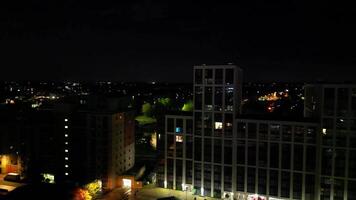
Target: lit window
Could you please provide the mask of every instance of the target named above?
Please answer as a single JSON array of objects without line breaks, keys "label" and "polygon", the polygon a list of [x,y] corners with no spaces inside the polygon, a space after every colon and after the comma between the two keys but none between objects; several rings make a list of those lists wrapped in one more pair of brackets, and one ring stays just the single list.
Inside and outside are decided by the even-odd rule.
[{"label": "lit window", "polygon": [[223,124],[221,123],[223,122],[215,122],[215,129],[222,129]]},{"label": "lit window", "polygon": [[66,172],[65,175],[68,176],[70,174]]},{"label": "lit window", "polygon": [[68,142],[65,142],[65,145],[68,145]]},{"label": "lit window", "polygon": [[65,157],[65,160],[68,160],[68,157]]},{"label": "lit window", "polygon": [[68,152],[68,149],[65,149],[65,152]]},{"label": "lit window", "polygon": [[232,123],[228,123],[227,121],[226,126],[227,127],[232,127]]},{"label": "lit window", "polygon": [[182,128],[180,127],[176,127],[176,133],[181,133],[182,132]]},{"label": "lit window", "polygon": [[131,180],[129,179],[123,179],[123,186],[129,188],[131,188]]},{"label": "lit window", "polygon": [[322,131],[323,135],[326,135],[327,133],[327,132],[326,128],[323,128]]},{"label": "lit window", "polygon": [[180,135],[176,135],[176,142],[183,142],[183,136]]},{"label": "lit window", "polygon": [[66,122],[68,122],[68,119],[66,118],[63,120]]},{"label": "lit window", "polygon": [[65,129],[68,129],[68,126],[64,126]]},{"label": "lit window", "polygon": [[70,166],[66,165],[65,164],[65,168],[68,168]]},{"label": "lit window", "polygon": [[65,134],[65,137],[68,137],[68,134]]}]

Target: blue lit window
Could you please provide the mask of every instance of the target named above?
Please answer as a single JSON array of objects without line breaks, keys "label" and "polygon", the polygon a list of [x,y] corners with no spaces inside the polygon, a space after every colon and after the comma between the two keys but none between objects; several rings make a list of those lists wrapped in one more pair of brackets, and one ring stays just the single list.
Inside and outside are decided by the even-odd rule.
[{"label": "blue lit window", "polygon": [[176,127],[175,132],[177,133],[181,133],[182,132],[182,128],[180,127]]}]

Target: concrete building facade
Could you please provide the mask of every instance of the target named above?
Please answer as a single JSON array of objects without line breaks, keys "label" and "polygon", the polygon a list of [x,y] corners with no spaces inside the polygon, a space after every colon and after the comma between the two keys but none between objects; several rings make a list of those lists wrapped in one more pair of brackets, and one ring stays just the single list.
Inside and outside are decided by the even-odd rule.
[{"label": "concrete building facade", "polygon": [[[355,139],[356,115],[356,87],[352,85],[305,85],[305,100],[304,119],[296,120],[281,119],[275,120],[244,117],[240,114],[242,73],[238,67],[231,65],[224,66],[194,66],[194,110],[192,116],[170,115],[166,116],[165,162],[161,175],[158,179],[158,183],[162,187],[180,190],[188,190],[197,195],[228,199],[268,199],[272,200],[285,199],[321,200],[328,199],[355,199],[355,178],[354,174],[356,163]],[[193,123],[192,131],[185,130],[188,123]]]}]

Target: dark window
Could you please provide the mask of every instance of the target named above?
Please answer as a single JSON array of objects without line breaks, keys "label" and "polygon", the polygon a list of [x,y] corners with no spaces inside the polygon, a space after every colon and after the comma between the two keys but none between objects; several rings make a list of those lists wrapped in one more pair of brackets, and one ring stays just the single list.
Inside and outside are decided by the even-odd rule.
[{"label": "dark window", "polygon": [[173,133],[174,131],[174,119],[172,118],[168,118],[167,121],[167,131]]},{"label": "dark window", "polygon": [[289,198],[290,194],[290,172],[286,172],[282,171],[281,178],[281,197]]},{"label": "dark window", "polygon": [[258,194],[262,194],[264,195],[266,194],[267,180],[267,173],[265,169],[259,169],[258,176]]},{"label": "dark window", "polygon": [[221,163],[222,151],[222,140],[218,139],[215,139],[214,142],[214,162],[217,163]]},{"label": "dark window", "polygon": [[225,83],[228,85],[233,85],[234,83],[234,69],[225,69]]},{"label": "dark window", "polygon": [[204,109],[207,111],[212,111],[213,109],[213,104],[212,102],[213,98],[212,87],[205,87],[204,102]]},{"label": "dark window", "polygon": [[215,69],[215,84],[222,84],[223,82],[223,69]]},{"label": "dark window", "polygon": [[246,130],[246,126],[244,122],[239,122],[237,125],[237,138],[245,138]]},{"label": "dark window", "polygon": [[258,160],[260,168],[261,167],[266,167],[267,165],[267,157],[268,149],[267,142],[260,142],[259,145],[259,156]]},{"label": "dark window", "polygon": [[316,163],[316,147],[314,146],[307,146],[306,149],[306,170],[311,172],[315,171]]},{"label": "dark window", "polygon": [[277,143],[271,143],[270,146],[270,167],[273,168],[278,168],[279,166],[279,144]]},{"label": "dark window", "polygon": [[205,138],[204,141],[204,161],[207,162],[211,162],[212,160],[212,143],[210,138]]},{"label": "dark window", "polygon": [[257,128],[257,124],[255,123],[248,123],[248,138],[255,139],[256,137]]},{"label": "dark window", "polygon": [[251,193],[255,193],[255,184],[256,180],[255,179],[256,175],[256,171],[255,168],[248,168],[247,175],[247,192]]},{"label": "dark window", "polygon": [[270,189],[269,191],[270,195],[275,196],[279,195],[278,194],[278,171],[274,170],[270,170],[270,175],[269,179],[270,183],[269,184]]},{"label": "dark window", "polygon": [[282,149],[282,169],[290,169],[290,168],[291,160],[290,162],[291,156],[291,148],[290,144],[283,144]]},{"label": "dark window", "polygon": [[350,91],[346,88],[339,88],[337,91],[337,106],[338,116],[343,116],[347,115],[348,105],[348,91]]},{"label": "dark window", "polygon": [[245,168],[243,167],[237,167],[237,190],[240,191],[244,191],[244,187],[245,179],[244,181],[245,173]]},{"label": "dark window", "polygon": [[202,139],[200,138],[195,138],[194,141],[195,142],[194,147],[195,151],[194,152],[194,159],[198,161],[201,161],[201,158],[202,154],[201,156],[202,151],[201,153],[202,149]]},{"label": "dark window", "polygon": [[202,110],[203,94],[203,88],[201,87],[195,87],[195,92],[194,105],[194,109],[198,110]]},{"label": "dark window", "polygon": [[237,159],[236,157],[237,164],[245,164],[245,145],[246,147],[245,143],[246,144],[244,140],[238,140],[237,143]]},{"label": "dark window", "polygon": [[213,81],[213,69],[205,69],[204,71],[205,83],[207,84],[211,84],[215,83]]},{"label": "dark window", "polygon": [[302,193],[302,174],[298,173],[294,173],[293,182],[293,198],[296,199],[301,199]]},{"label": "dark window", "polygon": [[344,177],[345,175],[345,171],[346,171],[345,167],[346,161],[346,150],[340,149],[336,149],[335,160],[335,169],[334,174],[335,176]]},{"label": "dark window", "polygon": [[256,146],[257,146],[255,141],[248,141],[248,165],[256,165]]},{"label": "dark window", "polygon": [[195,72],[195,83],[198,84],[202,84],[202,69],[196,69]]},{"label": "dark window", "polygon": [[224,163],[227,164],[232,164],[232,141],[230,140],[225,140],[224,143],[225,141],[224,148]]},{"label": "dark window", "polygon": [[301,171],[303,167],[303,145],[294,145],[294,157],[293,155],[294,161],[294,170],[296,170]]},{"label": "dark window", "polygon": [[222,87],[215,87],[214,103],[215,107],[214,105],[215,111],[222,111],[222,104],[223,100],[222,99],[223,95],[223,91]]},{"label": "dark window", "polygon": [[331,116],[335,115],[334,114],[334,110],[335,96],[335,89],[333,88],[326,88],[324,91],[324,115]]}]

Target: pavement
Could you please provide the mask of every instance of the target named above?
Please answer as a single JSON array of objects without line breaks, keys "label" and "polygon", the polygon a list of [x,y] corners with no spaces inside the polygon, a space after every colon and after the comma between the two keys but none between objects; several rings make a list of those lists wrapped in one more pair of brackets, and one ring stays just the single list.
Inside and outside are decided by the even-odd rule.
[{"label": "pavement", "polygon": [[202,197],[198,195],[193,195],[189,192],[167,189],[150,186],[143,187],[145,188],[134,190],[126,190],[128,189],[119,188],[115,189],[101,198],[99,199],[105,200],[103,199],[114,200],[124,199],[131,200],[155,200],[159,198],[168,197],[173,196],[181,200],[217,200],[216,198],[204,197]]},{"label": "pavement", "polygon": [[20,186],[24,185],[23,183],[19,183],[15,182],[4,181],[5,174],[0,174],[0,189],[4,191],[8,190],[7,191],[9,192],[15,189]]}]

